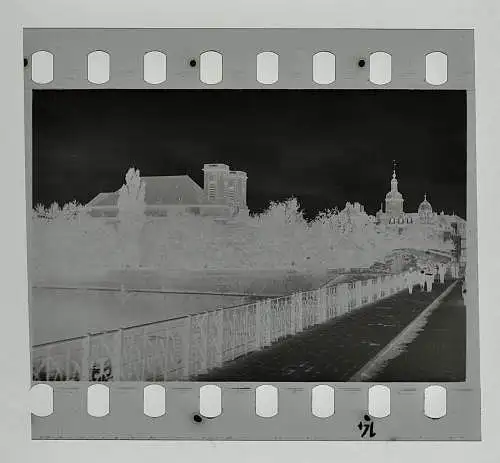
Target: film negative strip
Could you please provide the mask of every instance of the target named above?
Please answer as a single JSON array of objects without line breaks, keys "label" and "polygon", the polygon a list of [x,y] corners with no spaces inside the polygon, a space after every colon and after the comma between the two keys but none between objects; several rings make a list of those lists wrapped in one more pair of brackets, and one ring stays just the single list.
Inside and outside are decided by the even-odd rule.
[{"label": "film negative strip", "polygon": [[49,412],[32,413],[33,439],[408,440],[480,440],[479,356],[475,147],[474,38],[473,30],[179,29],[24,29],[28,252],[32,386],[49,402]]}]

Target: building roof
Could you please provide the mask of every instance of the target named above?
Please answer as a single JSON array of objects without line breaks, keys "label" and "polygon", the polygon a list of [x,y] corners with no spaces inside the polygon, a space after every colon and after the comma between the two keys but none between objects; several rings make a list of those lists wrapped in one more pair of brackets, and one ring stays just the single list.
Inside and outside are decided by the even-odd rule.
[{"label": "building roof", "polygon": [[94,206],[98,204],[102,201],[104,201],[107,196],[110,195],[115,194],[113,193],[105,193],[101,192],[96,196],[88,203],[87,202],[87,207],[90,206]]},{"label": "building roof", "polygon": [[[145,182],[146,186],[145,202],[147,206],[158,205],[184,205],[207,204],[203,189],[187,175],[179,176],[164,176],[142,177],[141,179]],[[105,206],[116,206],[118,199],[118,191],[107,193],[100,193],[87,205],[96,207]]]}]

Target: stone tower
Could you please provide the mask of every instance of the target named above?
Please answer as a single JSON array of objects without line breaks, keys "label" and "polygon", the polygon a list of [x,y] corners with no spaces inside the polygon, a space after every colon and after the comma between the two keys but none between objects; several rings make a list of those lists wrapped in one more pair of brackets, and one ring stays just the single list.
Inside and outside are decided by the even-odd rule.
[{"label": "stone tower", "polygon": [[240,171],[233,171],[231,172],[235,179],[237,201],[239,209],[246,209],[247,207],[246,191],[247,187],[247,176],[246,172]]},{"label": "stone tower", "polygon": [[247,192],[247,176],[246,172],[240,171],[231,171],[227,165],[223,164],[205,164],[203,169],[204,175],[204,189],[206,197],[209,203],[227,205],[231,207],[235,213],[248,211],[246,198]]},{"label": "stone tower", "polygon": [[394,167],[391,183],[391,190],[386,194],[385,203],[386,209],[385,213],[390,217],[397,218],[401,217],[404,213],[403,208],[403,204],[404,202],[402,194],[398,190],[398,183],[395,169]]},{"label": "stone tower", "polygon": [[208,202],[216,204],[225,204],[225,183],[227,175],[229,172],[229,166],[222,164],[205,164],[203,169],[204,175],[204,189]]}]

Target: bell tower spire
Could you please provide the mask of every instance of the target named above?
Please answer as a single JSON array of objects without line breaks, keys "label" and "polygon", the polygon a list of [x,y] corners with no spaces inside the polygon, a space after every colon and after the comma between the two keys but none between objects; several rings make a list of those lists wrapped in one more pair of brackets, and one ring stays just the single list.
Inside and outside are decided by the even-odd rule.
[{"label": "bell tower spire", "polygon": [[393,160],[393,171],[391,183],[391,191],[398,191],[398,183],[396,175],[396,162],[397,161]]},{"label": "bell tower spire", "polygon": [[391,190],[386,194],[385,203],[385,210],[388,215],[395,220],[399,220],[403,212],[403,206],[404,200],[402,194],[398,190],[398,181],[396,175],[396,162],[397,161],[393,160],[393,170],[391,182]]}]

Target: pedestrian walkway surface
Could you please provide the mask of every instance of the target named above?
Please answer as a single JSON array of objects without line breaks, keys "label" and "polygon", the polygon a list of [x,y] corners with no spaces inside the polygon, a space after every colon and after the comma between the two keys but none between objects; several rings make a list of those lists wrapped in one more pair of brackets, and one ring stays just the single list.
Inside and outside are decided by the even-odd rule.
[{"label": "pedestrian walkway surface", "polygon": [[378,374],[372,379],[377,382],[386,382],[399,381],[405,377],[405,381],[418,382],[445,382],[464,381],[466,377],[466,310],[461,291],[461,286],[457,285],[430,316],[422,331],[414,341],[408,345],[406,350],[393,360]]},{"label": "pedestrian walkway surface", "polygon": [[[253,352],[195,379],[201,381],[236,381],[281,382],[295,381],[302,382],[325,382],[346,381],[386,345],[436,298],[440,295],[451,282],[447,281],[444,285],[436,283],[430,293],[422,292],[416,286],[412,295],[406,290],[337,318],[280,341],[264,350]],[[406,377],[394,381],[408,381]]]}]

